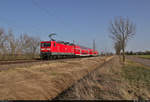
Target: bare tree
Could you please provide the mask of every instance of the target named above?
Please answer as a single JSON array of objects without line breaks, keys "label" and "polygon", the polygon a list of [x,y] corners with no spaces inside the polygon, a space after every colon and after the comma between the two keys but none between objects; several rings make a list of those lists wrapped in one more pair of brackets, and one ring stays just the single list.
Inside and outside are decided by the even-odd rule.
[{"label": "bare tree", "polygon": [[19,53],[21,54],[25,54],[29,53],[30,48],[31,44],[31,38],[26,34],[21,34],[19,38]]},{"label": "bare tree", "polygon": [[5,36],[5,34],[3,29],[0,29],[0,47],[1,51],[4,46]]},{"label": "bare tree", "polygon": [[31,37],[31,44],[30,48],[31,46],[31,51],[32,57],[34,57],[38,50],[40,43],[40,38],[35,37]]},{"label": "bare tree", "polygon": [[12,30],[10,30],[9,29],[8,34],[6,37],[7,42],[8,46],[7,47],[9,48],[7,48],[9,52],[9,53],[13,58],[16,57],[15,55],[17,51],[17,48],[19,44],[18,41],[13,34]]},{"label": "bare tree", "polygon": [[114,19],[114,21],[110,23],[110,27],[109,30],[111,34],[111,38],[117,43],[121,43],[119,44],[121,48],[123,55],[122,53],[123,57],[123,62],[125,62],[125,50],[128,40],[134,36],[135,34],[135,24],[133,24],[128,18],[124,18],[121,17]]},{"label": "bare tree", "polygon": [[19,47],[20,50],[19,51],[21,54],[32,55],[33,58],[35,55],[38,51],[38,50],[40,43],[40,38],[35,37],[31,37],[26,34],[22,34],[19,38],[19,43],[20,49]]},{"label": "bare tree", "polygon": [[6,43],[6,35],[4,29],[0,28],[0,53],[1,57],[6,53],[7,53],[5,45]]},{"label": "bare tree", "polygon": [[120,55],[121,51],[121,47],[122,49],[120,41],[118,41],[114,43],[114,48],[116,52],[117,55]]},{"label": "bare tree", "polygon": [[17,55],[22,55],[20,56],[22,59],[23,55],[25,57],[29,57],[27,58],[31,57],[33,58],[36,54],[40,54],[37,52],[39,52],[40,38],[36,37],[32,37],[27,35],[28,34],[23,34],[19,36],[21,37],[16,38],[13,33],[12,30],[9,30],[8,33],[4,33],[6,32],[2,29],[0,29],[0,56],[3,60],[4,58],[9,59],[7,58],[15,59],[13,58],[17,59],[15,58],[19,56]]}]

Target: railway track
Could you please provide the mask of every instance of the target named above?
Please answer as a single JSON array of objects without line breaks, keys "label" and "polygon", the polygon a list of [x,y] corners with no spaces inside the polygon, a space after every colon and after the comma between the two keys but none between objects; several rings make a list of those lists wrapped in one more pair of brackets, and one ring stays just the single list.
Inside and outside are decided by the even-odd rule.
[{"label": "railway track", "polygon": [[[36,64],[45,64],[51,62],[52,62],[52,63],[56,61],[64,61],[77,59],[81,59],[81,57],[78,57],[76,58],[70,58],[58,59],[44,60],[37,59],[31,60],[22,60],[10,61],[6,60],[8,61],[0,61],[0,71],[3,71],[11,69],[20,68],[28,67]],[[83,58],[88,58],[86,57],[82,57]]]},{"label": "railway track", "polygon": [[46,62],[60,60],[60,61],[63,60],[68,60],[75,59],[79,58],[77,59],[84,58],[88,58],[86,57],[77,57],[75,58],[66,58],[58,59],[44,60],[39,59],[27,60],[18,60],[14,61],[10,60],[4,61],[0,61],[0,65],[4,65],[17,64],[31,63],[36,62]]},{"label": "railway track", "polygon": [[[21,68],[22,68],[34,65],[35,64],[43,64],[51,61],[51,62],[56,60],[19,60],[17,61],[0,61],[0,71],[5,71],[10,69]],[[59,60],[63,60],[63,61],[66,59],[56,59]]]},{"label": "railway track", "polygon": [[17,64],[26,63],[37,62],[41,60],[17,60],[15,61],[0,61],[0,65],[4,65],[13,64]]}]

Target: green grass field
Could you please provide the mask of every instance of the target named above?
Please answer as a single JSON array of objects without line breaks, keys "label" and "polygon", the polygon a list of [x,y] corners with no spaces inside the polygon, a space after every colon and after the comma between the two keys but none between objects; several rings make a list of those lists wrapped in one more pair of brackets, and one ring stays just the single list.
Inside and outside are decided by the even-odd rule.
[{"label": "green grass field", "polygon": [[134,55],[141,58],[150,59],[150,55]]},{"label": "green grass field", "polygon": [[[129,60],[127,60],[126,64],[123,69],[125,80],[126,78],[129,82],[134,83],[138,83],[136,84],[141,83],[146,86],[148,85],[149,86],[150,84],[150,68],[146,66],[142,65],[138,63],[133,62]],[[150,90],[150,87],[147,88],[149,88]]]},{"label": "green grass field", "polygon": [[134,62],[130,60],[126,60],[125,66],[122,69],[123,74],[122,72],[123,77],[128,84],[132,87],[131,90],[132,93],[133,91],[136,95],[137,96],[143,99],[144,100],[145,98],[146,100],[148,96],[149,98],[150,86],[150,67],[145,66],[141,64]]}]

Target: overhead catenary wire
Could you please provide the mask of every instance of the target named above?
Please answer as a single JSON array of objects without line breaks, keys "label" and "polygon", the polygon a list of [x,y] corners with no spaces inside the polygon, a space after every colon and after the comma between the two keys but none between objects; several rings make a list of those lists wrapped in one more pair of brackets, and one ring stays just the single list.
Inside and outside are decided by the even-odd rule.
[{"label": "overhead catenary wire", "polygon": [[[40,9],[40,10],[46,12],[44,13],[51,17],[55,15],[54,12],[53,12],[42,6],[35,0],[31,0],[33,5]],[[63,24],[65,23],[61,21],[63,20],[57,20],[61,23],[59,24]],[[60,16],[58,16],[55,18],[61,19]]]},{"label": "overhead catenary wire", "polygon": [[[46,12],[44,13],[51,17],[54,16],[53,12],[52,12],[46,8],[40,5],[37,1],[38,0],[31,0],[33,5],[40,9],[40,10]],[[61,24],[65,25],[64,21],[60,20],[58,20],[60,24]],[[58,16],[55,18],[60,19],[61,19],[61,16]],[[62,38],[64,37],[61,37],[61,35],[58,36]]]},{"label": "overhead catenary wire", "polygon": [[[54,13],[54,12],[51,11],[44,7],[40,5],[41,4],[36,1],[38,0],[31,0],[33,5],[40,9],[42,11],[48,16],[51,18],[56,15]],[[60,16],[56,16],[57,19],[60,19],[56,21],[60,23],[58,24],[62,24],[65,25],[65,23],[66,22],[62,21]],[[61,37],[61,35],[58,36],[62,38],[64,37]],[[50,20],[51,20],[51,19],[50,18]],[[52,30],[52,32],[53,32],[53,31]]]},{"label": "overhead catenary wire", "polygon": [[52,16],[52,13],[50,11],[43,7],[39,5],[39,3],[34,0],[31,0],[33,5],[34,5],[40,9],[40,10],[44,11],[47,15]]}]

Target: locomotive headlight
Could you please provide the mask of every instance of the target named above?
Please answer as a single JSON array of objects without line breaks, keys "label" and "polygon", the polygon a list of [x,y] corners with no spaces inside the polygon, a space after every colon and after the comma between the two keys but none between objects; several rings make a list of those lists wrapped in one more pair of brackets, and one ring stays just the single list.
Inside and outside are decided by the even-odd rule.
[{"label": "locomotive headlight", "polygon": [[47,48],[47,50],[52,50],[49,48]]},{"label": "locomotive headlight", "polygon": [[49,48],[43,48],[40,50],[52,50]]}]

